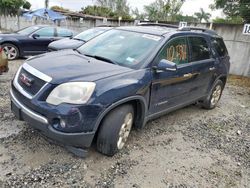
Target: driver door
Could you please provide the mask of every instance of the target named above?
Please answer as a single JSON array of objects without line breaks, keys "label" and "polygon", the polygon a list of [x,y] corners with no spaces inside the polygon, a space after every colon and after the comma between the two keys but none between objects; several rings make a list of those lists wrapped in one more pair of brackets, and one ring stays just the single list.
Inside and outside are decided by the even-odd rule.
[{"label": "driver door", "polygon": [[194,77],[192,68],[192,64],[189,63],[189,54],[187,38],[185,37],[176,37],[167,42],[167,43],[163,48],[156,59],[157,62],[160,62],[163,58],[176,64],[177,68],[176,70],[157,71],[157,65],[156,70],[152,70],[153,72],[153,80],[151,88],[151,98],[150,107],[149,111],[151,115],[166,111],[171,109],[185,104],[193,100],[193,87],[194,89],[193,81]]},{"label": "driver door", "polygon": [[37,31],[30,36],[29,37],[29,38],[26,45],[24,47],[25,54],[33,55],[47,52],[49,43],[54,42],[52,41],[56,40],[56,35],[55,28],[53,27],[46,27],[42,28]]}]

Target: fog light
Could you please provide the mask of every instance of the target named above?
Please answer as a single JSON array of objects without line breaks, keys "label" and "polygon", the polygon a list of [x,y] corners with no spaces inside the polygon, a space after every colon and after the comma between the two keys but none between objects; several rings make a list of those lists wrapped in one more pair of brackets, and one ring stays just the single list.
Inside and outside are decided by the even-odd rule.
[{"label": "fog light", "polygon": [[60,122],[60,126],[63,128],[67,127],[66,126],[66,122],[65,121],[61,119]]}]

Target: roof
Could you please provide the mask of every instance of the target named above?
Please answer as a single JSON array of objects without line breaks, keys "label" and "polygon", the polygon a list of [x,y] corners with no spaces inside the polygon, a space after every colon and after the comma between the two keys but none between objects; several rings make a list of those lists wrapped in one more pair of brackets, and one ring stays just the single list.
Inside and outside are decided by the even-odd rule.
[{"label": "roof", "polygon": [[172,28],[163,27],[157,26],[146,26],[148,27],[142,26],[124,26],[117,28],[119,29],[131,31],[137,32],[150,34],[155,35],[163,35],[167,33],[172,31],[176,31],[176,29]]},{"label": "roof", "polygon": [[200,33],[208,35],[212,35],[214,36],[218,34],[213,30],[208,29],[204,28],[192,27],[184,27],[180,28],[176,25],[162,24],[152,23],[148,23],[150,24],[140,24],[136,26],[132,26],[118,27],[121,29],[125,30],[138,32],[150,34],[155,35],[160,35],[162,36],[167,34],[171,32],[175,32],[196,33],[194,34]]}]

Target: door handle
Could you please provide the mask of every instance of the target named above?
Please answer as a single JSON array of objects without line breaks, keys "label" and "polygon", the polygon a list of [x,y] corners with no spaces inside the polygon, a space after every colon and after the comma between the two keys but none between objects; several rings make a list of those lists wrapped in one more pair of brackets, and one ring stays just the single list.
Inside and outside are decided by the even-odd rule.
[{"label": "door handle", "polygon": [[215,67],[210,67],[209,69],[210,71],[214,71],[215,69]]}]

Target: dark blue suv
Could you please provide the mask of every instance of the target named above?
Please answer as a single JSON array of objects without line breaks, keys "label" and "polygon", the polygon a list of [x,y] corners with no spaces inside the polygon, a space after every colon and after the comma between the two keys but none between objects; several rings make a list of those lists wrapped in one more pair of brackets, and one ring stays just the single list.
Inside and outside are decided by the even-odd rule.
[{"label": "dark blue suv", "polygon": [[27,121],[31,126],[43,132],[46,136],[75,149],[90,147],[95,139],[98,152],[111,156],[123,148],[132,128],[143,128],[147,121],[188,105],[198,102],[205,108],[210,109],[215,108],[220,98],[226,82],[230,66],[228,53],[222,38],[213,31],[199,28],[178,28],[172,25],[150,24],[116,28],[106,32],[85,44],[76,50],[67,50],[40,55],[29,59],[20,67],[12,83],[11,93],[11,107],[14,114],[21,120]]}]

